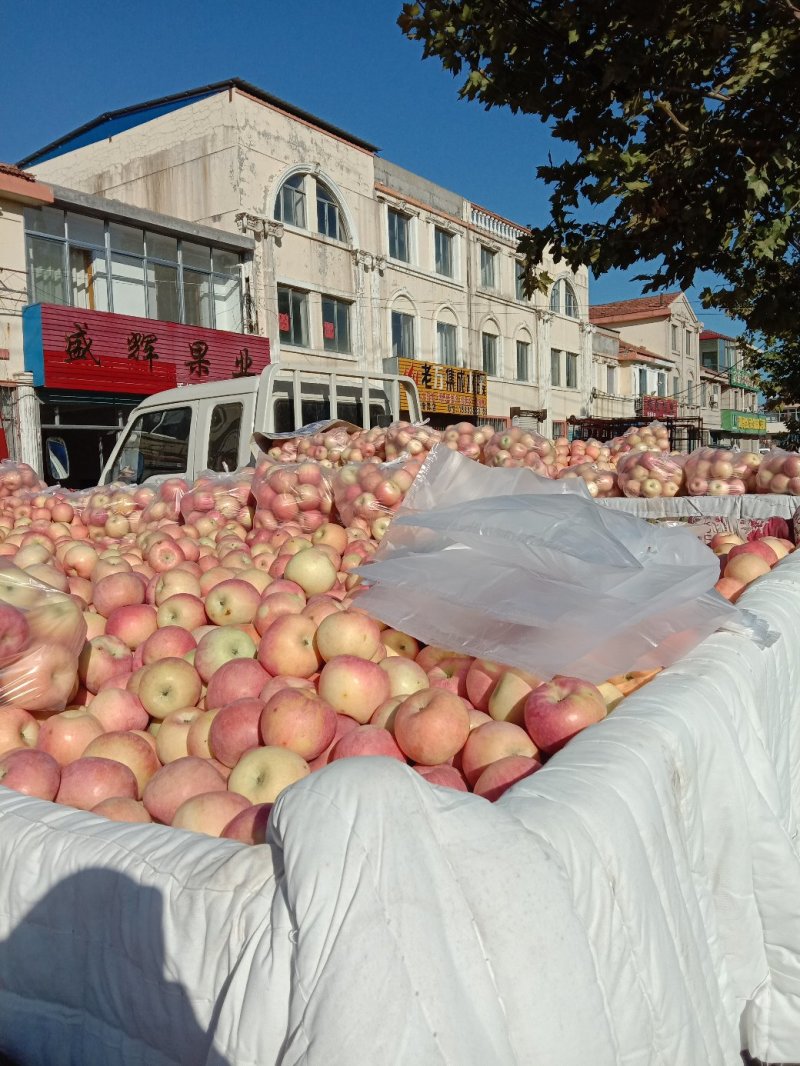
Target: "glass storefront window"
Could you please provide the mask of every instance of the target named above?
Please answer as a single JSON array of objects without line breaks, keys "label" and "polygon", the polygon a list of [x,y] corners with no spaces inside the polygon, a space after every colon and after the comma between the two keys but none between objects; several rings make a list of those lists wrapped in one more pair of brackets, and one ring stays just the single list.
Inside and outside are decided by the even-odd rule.
[{"label": "glass storefront window", "polygon": [[127,255],[112,251],[111,257],[112,267],[112,288],[115,313],[141,317],[147,316],[144,260],[135,256]]},{"label": "glass storefront window", "polygon": [[30,300],[129,315],[239,332],[243,329],[242,306],[241,258],[237,253],[124,224],[60,209],[43,207],[25,209],[26,243]]},{"label": "glass storefront window", "polygon": [[177,266],[155,263],[150,262],[147,268],[147,307],[148,317],[164,321],[181,322],[181,317],[178,283],[178,273]]},{"label": "glass storefront window", "polygon": [[112,250],[140,256],[144,256],[144,234],[142,230],[129,226],[111,222],[109,227],[110,235],[110,242]]},{"label": "glass storefront window", "polygon": [[188,324],[211,328],[212,321],[211,302],[211,275],[184,268],[183,273],[184,321]]},{"label": "glass storefront window", "polygon": [[103,219],[67,212],[67,234],[70,244],[90,245],[99,248],[105,248],[105,225]]},{"label": "glass storefront window", "polygon": [[108,311],[108,284],[105,252],[100,250],[69,247],[69,258],[72,305],[83,309],[103,311]]},{"label": "glass storefront window", "polygon": [[64,264],[64,243],[34,237],[29,235],[27,245],[29,274],[31,290],[30,297],[32,303],[47,303],[62,304],[67,303]]},{"label": "glass storefront window", "polygon": [[241,289],[238,277],[228,277],[215,275],[213,280],[214,296],[214,316],[216,328],[236,332],[242,332],[242,325]]},{"label": "glass storefront window", "polygon": [[64,234],[64,211],[59,209],[44,206],[37,208],[26,208],[24,214],[25,224],[27,231],[63,238]]},{"label": "glass storefront window", "polygon": [[211,249],[207,246],[200,245],[186,241],[182,241],[182,260],[184,269],[190,268],[208,272],[211,270]]}]

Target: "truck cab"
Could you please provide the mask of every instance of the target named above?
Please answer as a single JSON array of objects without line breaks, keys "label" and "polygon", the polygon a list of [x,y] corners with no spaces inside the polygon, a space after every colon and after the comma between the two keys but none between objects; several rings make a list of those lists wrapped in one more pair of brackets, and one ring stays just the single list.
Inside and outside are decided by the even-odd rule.
[{"label": "truck cab", "polygon": [[403,418],[413,422],[421,420],[419,397],[414,380],[399,375],[342,371],[313,371],[274,364],[265,368],[260,375],[204,384],[182,386],[149,396],[133,411],[101,474],[100,485],[115,482],[142,483],[177,476],[192,479],[205,470],[225,472],[250,464],[255,454],[252,433],[286,433],[314,422],[338,418],[367,429]]}]

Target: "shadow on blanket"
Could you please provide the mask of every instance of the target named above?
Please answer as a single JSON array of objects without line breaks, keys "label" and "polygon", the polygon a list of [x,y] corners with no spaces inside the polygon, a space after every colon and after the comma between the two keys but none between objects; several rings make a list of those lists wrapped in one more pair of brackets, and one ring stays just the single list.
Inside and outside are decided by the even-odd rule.
[{"label": "shadow on blanket", "polygon": [[[162,1066],[231,1066],[211,1045],[224,994],[216,1003],[207,1032],[198,1023],[190,996],[182,984],[172,980],[164,939],[164,919],[170,908],[169,895],[139,883],[119,872],[96,867],[65,878],[35,904],[0,947],[0,1066],[108,1066],[115,1061]],[[197,914],[197,935],[202,941],[204,915]]]}]

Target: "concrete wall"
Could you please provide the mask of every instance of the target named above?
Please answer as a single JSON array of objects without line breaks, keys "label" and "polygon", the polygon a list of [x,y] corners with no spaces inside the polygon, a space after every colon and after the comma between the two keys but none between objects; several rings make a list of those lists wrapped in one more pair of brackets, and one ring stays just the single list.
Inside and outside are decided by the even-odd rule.
[{"label": "concrete wall", "polygon": [[22,311],[27,302],[27,278],[25,252],[23,205],[0,197],[0,380],[10,380],[13,375],[24,371],[24,362],[22,332]]}]

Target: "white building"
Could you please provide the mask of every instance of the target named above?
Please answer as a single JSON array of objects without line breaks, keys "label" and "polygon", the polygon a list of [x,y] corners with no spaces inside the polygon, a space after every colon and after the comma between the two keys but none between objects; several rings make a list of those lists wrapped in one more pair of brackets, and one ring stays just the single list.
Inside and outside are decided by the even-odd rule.
[{"label": "white building", "polygon": [[[486,371],[486,416],[505,423],[512,409],[548,412],[539,428],[547,434],[563,432],[569,415],[586,415],[593,383],[587,271],[575,273],[544,264],[555,281],[550,294],[527,300],[521,290],[516,249],[521,227],[379,157],[376,147],[251,85],[234,79],[106,114],[27,157],[21,164],[46,182],[255,239],[253,261],[244,267],[243,283],[253,331],[269,338],[273,360],[289,353],[294,363],[387,370],[403,359]],[[427,412],[445,422],[463,414],[445,390]]]}]

